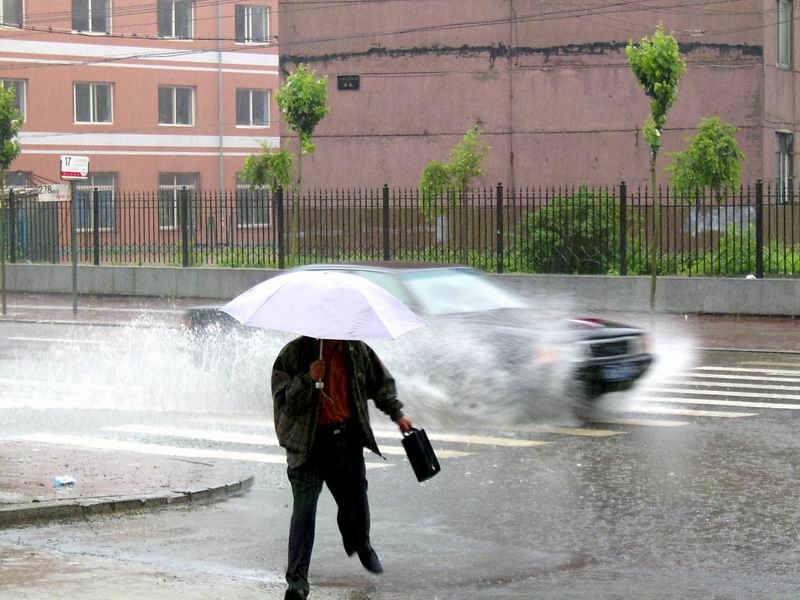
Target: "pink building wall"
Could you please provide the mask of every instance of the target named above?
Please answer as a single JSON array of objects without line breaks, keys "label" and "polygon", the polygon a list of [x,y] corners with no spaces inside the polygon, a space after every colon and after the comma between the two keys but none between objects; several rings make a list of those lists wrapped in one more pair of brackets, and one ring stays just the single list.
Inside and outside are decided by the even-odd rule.
[{"label": "pink building wall", "polygon": [[[26,122],[21,136],[22,152],[10,169],[32,173],[41,180],[59,181],[59,155],[74,154],[90,156],[90,171],[115,173],[117,189],[156,190],[161,172],[199,173],[199,187],[232,189],[246,156],[258,151],[260,140],[278,146],[280,131],[274,93],[279,84],[277,44],[242,44],[235,41],[234,13],[237,2],[194,3],[194,40],[157,38],[156,0],[111,0],[111,34],[81,34],[71,31],[71,2],[67,0],[24,0],[24,27],[0,27],[0,79],[25,80]],[[77,82],[111,83],[113,87],[113,123],[80,124],[74,122],[73,84]],[[158,85],[191,86],[195,91],[194,125],[188,126],[159,125],[158,113]],[[235,88],[271,90],[270,119],[268,127],[241,127],[236,125]],[[245,3],[270,7],[269,33],[275,40],[279,34],[276,0],[255,0]]]},{"label": "pink building wall", "polygon": [[[649,111],[649,102],[630,70],[624,50],[627,41],[651,35],[659,22],[678,39],[687,66],[674,107],[670,112],[658,164],[661,182],[668,182],[669,152],[682,150],[701,117],[717,115],[739,127],[738,140],[747,157],[742,166],[742,181],[772,180],[775,170],[775,131],[797,129],[797,76],[790,70],[776,68],[776,1],[743,0],[721,4],[670,4],[656,10],[639,4],[609,5],[598,0],[580,3],[556,2],[545,4],[531,0],[449,0],[367,3],[356,6],[320,5],[312,1],[279,3],[282,30],[281,55],[284,75],[303,61],[329,78],[330,115],[316,128],[317,153],[304,163],[304,181],[311,186],[417,185],[421,169],[432,159],[444,160],[469,127],[476,123],[485,130],[484,140],[492,146],[481,185],[499,182],[515,186],[613,184],[625,179],[632,186],[648,184],[649,151],[640,132]],[[360,91],[337,91],[336,76],[344,74],[360,75]]]}]

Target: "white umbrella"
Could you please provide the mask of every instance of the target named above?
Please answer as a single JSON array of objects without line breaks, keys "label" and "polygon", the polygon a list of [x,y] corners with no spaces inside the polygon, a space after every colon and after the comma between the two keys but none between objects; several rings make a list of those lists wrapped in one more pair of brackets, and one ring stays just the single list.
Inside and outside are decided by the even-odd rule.
[{"label": "white umbrella", "polygon": [[221,310],[232,316],[244,325],[295,333],[319,339],[350,340],[382,340],[393,339],[424,324],[421,318],[386,290],[362,277],[337,271],[310,270],[289,272],[269,279],[251,288],[224,305]]}]

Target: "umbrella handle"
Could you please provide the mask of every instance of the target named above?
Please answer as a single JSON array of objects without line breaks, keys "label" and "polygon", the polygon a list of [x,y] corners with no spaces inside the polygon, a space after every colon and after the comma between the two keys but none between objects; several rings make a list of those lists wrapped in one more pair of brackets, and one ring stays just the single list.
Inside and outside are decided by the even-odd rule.
[{"label": "umbrella handle", "polygon": [[[324,388],[324,382],[321,380],[315,382],[315,388],[319,390],[325,389]],[[319,339],[320,343],[319,360],[323,360],[323,339]]]}]

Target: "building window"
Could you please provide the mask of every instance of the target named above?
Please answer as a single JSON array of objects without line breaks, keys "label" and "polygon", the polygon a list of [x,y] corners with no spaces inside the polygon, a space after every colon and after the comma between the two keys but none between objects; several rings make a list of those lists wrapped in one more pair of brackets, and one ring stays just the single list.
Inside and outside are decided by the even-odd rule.
[{"label": "building window", "polygon": [[269,210],[269,191],[263,186],[257,186],[253,187],[247,182],[241,179],[240,174],[237,174],[236,189],[236,204],[239,227],[249,227],[268,226],[270,213]]},{"label": "building window", "polygon": [[158,35],[162,37],[185,39],[191,39],[193,36],[193,24],[194,0],[158,0],[157,11],[158,31]]},{"label": "building window", "polygon": [[236,89],[236,122],[237,126],[248,127],[265,127],[269,126],[269,104],[270,92],[264,90]]},{"label": "building window", "polygon": [[177,228],[181,226],[181,212],[183,203],[182,194],[187,193],[188,222],[190,228],[194,228],[194,219],[193,214],[194,198],[197,187],[198,173],[159,173],[159,227],[167,229]]},{"label": "building window", "polygon": [[72,0],[72,29],[75,31],[97,33],[111,33],[111,0]]},{"label": "building window", "polygon": [[74,88],[74,115],[75,123],[112,123],[112,85],[105,83],[75,83]]},{"label": "building window", "polygon": [[22,0],[2,0],[0,3],[0,25],[5,26],[22,27],[23,21],[23,17]]},{"label": "building window", "polygon": [[2,84],[2,88],[5,90],[13,89],[15,93],[15,106],[22,116],[25,117],[26,111],[26,80],[0,79],[0,84]]},{"label": "building window", "polygon": [[178,87],[164,86],[158,88],[158,102],[159,124],[166,125],[178,125],[189,126],[194,125],[194,89],[187,87]]},{"label": "building window", "polygon": [[269,33],[269,7],[263,6],[237,4],[235,7],[235,25],[236,33],[235,38],[237,43],[264,43],[268,41]]},{"label": "building window", "polygon": [[786,132],[776,132],[776,198],[778,202],[790,202],[792,199],[793,175],[793,134]]},{"label": "building window", "polygon": [[11,190],[24,190],[33,187],[32,180],[32,172],[22,171],[10,171],[5,173],[5,185],[7,189],[6,191]]},{"label": "building window", "polygon": [[99,172],[90,174],[87,180],[75,182],[73,202],[75,203],[76,219],[76,226],[79,231],[92,231],[95,225],[94,218],[94,207],[93,202],[94,192],[97,188],[97,225],[99,229],[109,230],[113,228],[114,220],[115,185],[116,177],[114,173],[105,173]]},{"label": "building window", "polygon": [[791,0],[778,0],[777,39],[777,66],[784,68],[791,68],[792,64],[792,49],[793,9]]}]

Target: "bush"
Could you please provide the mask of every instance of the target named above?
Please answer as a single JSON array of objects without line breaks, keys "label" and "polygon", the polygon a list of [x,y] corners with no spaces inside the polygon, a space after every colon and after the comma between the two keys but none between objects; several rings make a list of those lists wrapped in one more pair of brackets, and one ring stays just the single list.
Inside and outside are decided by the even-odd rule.
[{"label": "bush", "polygon": [[516,241],[522,270],[543,273],[604,274],[618,270],[618,255],[620,210],[617,200],[606,191],[594,190],[582,186],[575,194],[555,198],[552,203],[539,209],[528,216],[521,226]]}]

